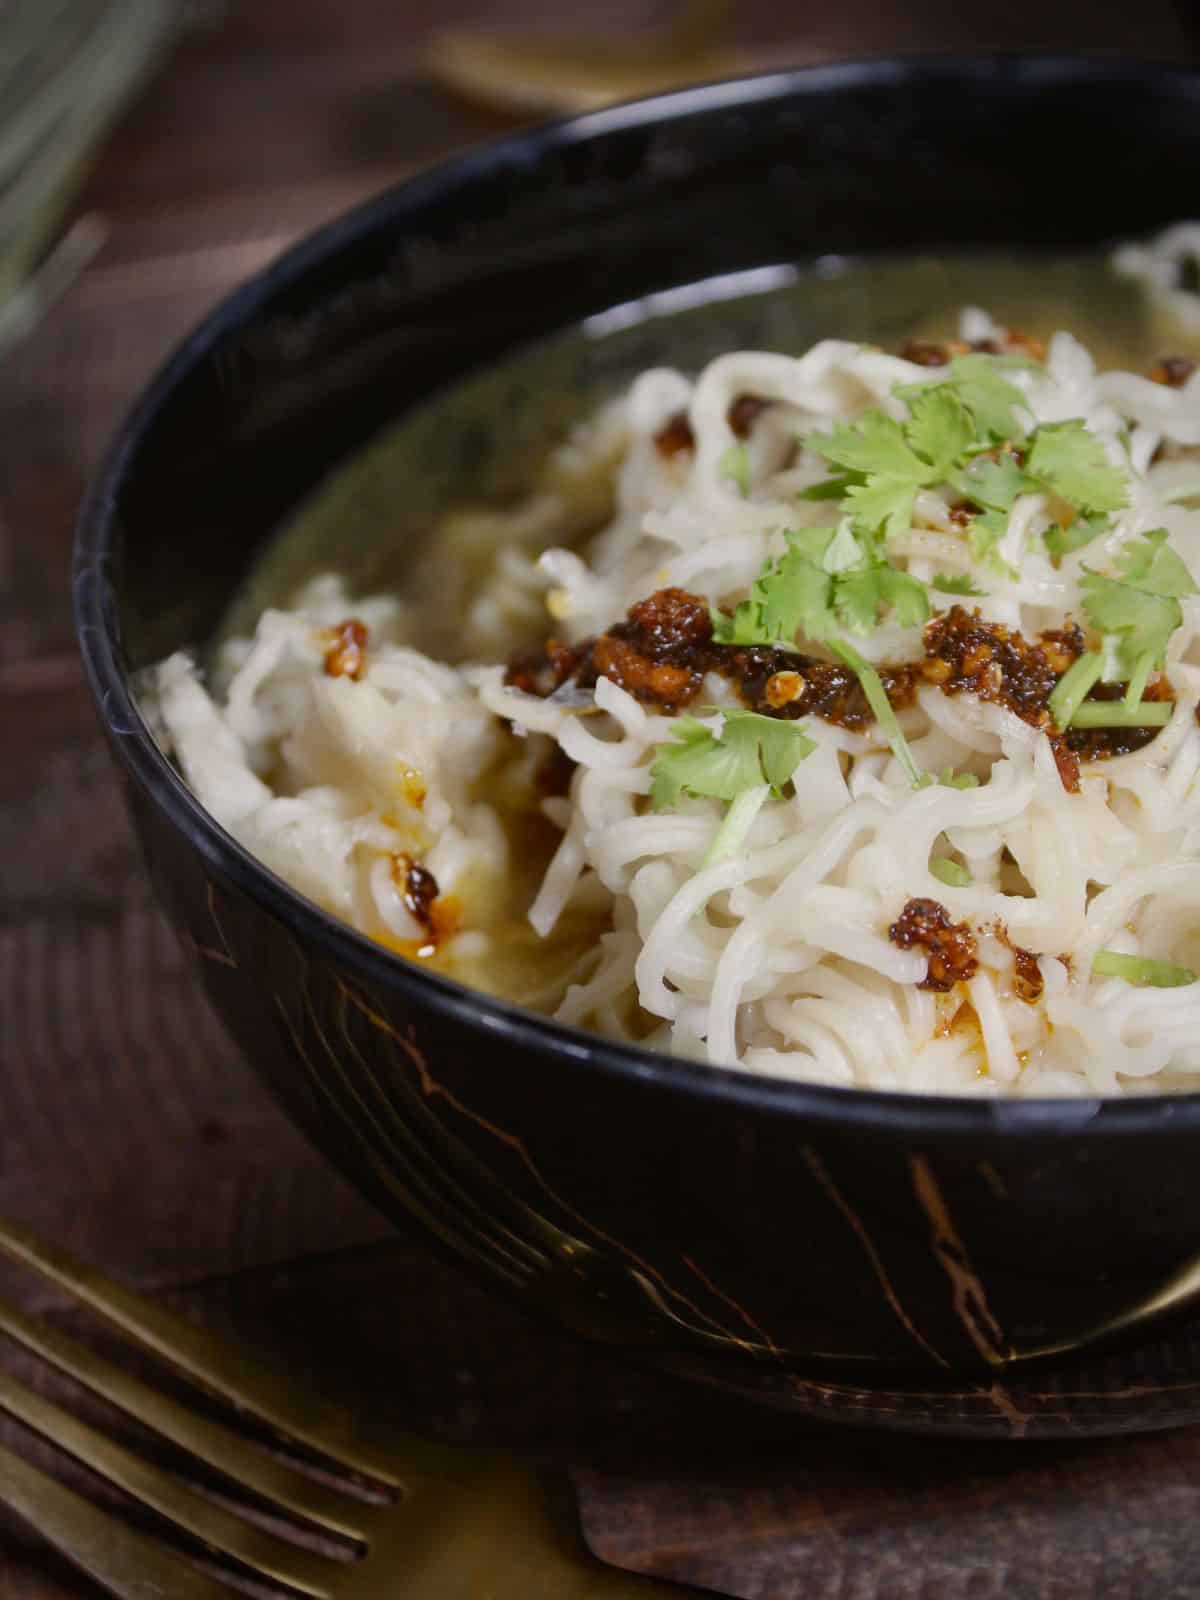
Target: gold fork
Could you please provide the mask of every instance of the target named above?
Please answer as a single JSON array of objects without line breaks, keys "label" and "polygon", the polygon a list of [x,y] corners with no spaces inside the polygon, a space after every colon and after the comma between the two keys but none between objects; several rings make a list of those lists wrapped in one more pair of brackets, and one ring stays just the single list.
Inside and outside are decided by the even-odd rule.
[{"label": "gold fork", "polygon": [[426,47],[426,64],[435,76],[457,92],[513,112],[541,114],[571,113],[596,109],[613,102],[751,70],[754,64],[723,43],[723,35],[732,9],[731,0],[683,0],[667,25],[652,31],[634,30],[629,38],[606,31],[583,37],[526,34],[518,31],[469,27],[437,31]]},{"label": "gold fork", "polygon": [[[242,1490],[279,1522],[307,1531],[307,1545],[265,1528],[225,1501],[207,1497],[178,1475],[136,1454],[0,1371],[0,1408],[171,1523],[206,1552],[206,1564],[316,1600],[642,1600],[700,1592],[606,1567],[585,1547],[568,1483],[499,1452],[433,1444],[347,1412],[280,1371],[266,1369],[241,1350],[41,1244],[12,1224],[0,1223],[0,1249],[70,1293],[151,1355],[327,1464],[320,1480],[250,1442],[232,1428],[196,1413],[84,1346],[0,1299],[0,1331]],[[231,1600],[227,1584],[0,1447],[0,1501],[120,1600]],[[355,1560],[331,1557],[330,1541]]]}]

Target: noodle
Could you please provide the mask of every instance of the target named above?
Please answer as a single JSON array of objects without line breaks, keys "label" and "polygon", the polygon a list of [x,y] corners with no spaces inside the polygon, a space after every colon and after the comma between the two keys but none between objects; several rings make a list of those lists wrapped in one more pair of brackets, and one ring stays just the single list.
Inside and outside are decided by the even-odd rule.
[{"label": "noodle", "polygon": [[[720,745],[750,692],[716,658],[639,654],[633,616],[650,595],[701,596],[723,627],[806,530],[831,530],[830,462],[811,441],[876,411],[901,423],[917,387],[945,380],[947,368],[828,339],[799,357],[744,351],[717,357],[692,381],[672,370],[645,372],[605,414],[606,449],[617,426],[625,436],[612,519],[584,553],[559,549],[497,563],[494,596],[475,603],[473,629],[489,640],[528,605],[545,604],[560,642],[550,688],[493,664],[450,668],[402,645],[391,601],[350,599],[333,578],[309,586],[290,611],[265,611],[252,637],[225,644],[209,686],[185,654],[156,668],[151,699],[162,735],[200,799],[243,845],[300,890],[370,935],[476,982],[513,916],[514,817],[538,820],[541,883],[525,900],[533,944],[551,949],[585,916],[600,932],[574,948],[541,1000],[562,1020],[746,1071],[839,1086],[982,1095],[1108,1095],[1195,1087],[1200,1067],[1200,983],[1170,976],[1168,988],[1091,973],[1099,952],[1183,966],[1200,961],[1200,597],[1182,590],[1162,669],[1141,673],[1159,718],[1137,740],[1080,733],[1070,745],[1016,697],[966,688],[896,602],[853,635],[856,655],[892,678],[896,723],[817,710],[773,724],[811,742],[786,782],[757,791],[735,816],[720,793],[684,788],[665,806],[657,786],[665,753]],[[1045,476],[1015,495],[987,547],[968,534],[959,490],[929,480],[910,494],[911,513],[887,535],[888,569],[908,575],[974,650],[976,634],[1007,650],[1046,640],[1027,660],[1059,683],[1084,648],[1061,631],[1088,614],[1089,573],[1114,575],[1155,529],[1191,572],[1200,574],[1200,376],[1177,383],[1097,370],[1087,349],[1061,332],[1040,360],[1002,365],[1035,440],[1081,423],[1126,491],[1106,522],[1072,509]],[[1178,260],[1200,257],[1200,228],[1169,235],[1162,251],[1124,251],[1120,267],[1173,294]],[[330,635],[352,614],[370,633],[361,675],[331,672]],[[779,678],[833,682],[839,652],[804,634],[783,643],[810,664]],[[458,921],[436,927],[410,876],[415,862],[437,882],[434,908],[455,901]],[[963,343],[1018,348],[982,311],[962,317]],[[538,790],[552,758],[571,766],[567,794]],[[1102,719],[1117,693],[1088,690],[1084,705]],[[618,665],[585,671],[599,637]],[[756,401],[746,428],[732,425],[744,396]],[[989,457],[1026,472],[1029,453]],[[1114,680],[1137,709],[1130,673]]]}]

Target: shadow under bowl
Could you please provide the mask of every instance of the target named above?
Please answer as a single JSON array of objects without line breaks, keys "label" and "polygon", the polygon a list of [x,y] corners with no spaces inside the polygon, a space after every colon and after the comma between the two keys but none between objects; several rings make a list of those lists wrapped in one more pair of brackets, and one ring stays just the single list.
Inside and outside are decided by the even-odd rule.
[{"label": "shadow under bowl", "polygon": [[402,961],[320,912],[247,856],[196,803],[142,721],[130,681],[142,666],[212,635],[256,554],[330,473],[435,391],[561,327],[676,286],[834,254],[1088,247],[1171,223],[1200,191],[1200,75],[1109,60],[872,61],[709,86],[507,138],[393,190],[302,244],[227,300],[176,353],[125,424],[82,509],[74,595],[84,661],[159,897],[195,960],[215,1009],[298,1123],[364,1194],[498,1287],[582,1334],[689,1377],[829,1418],[943,1432],[1013,1434],[1112,1432],[1200,1419],[1200,1335],[1188,1326],[1200,1229],[1200,1096],[1108,1101],[981,1102],[844,1091],[753,1078],[606,1042],[481,996]]}]

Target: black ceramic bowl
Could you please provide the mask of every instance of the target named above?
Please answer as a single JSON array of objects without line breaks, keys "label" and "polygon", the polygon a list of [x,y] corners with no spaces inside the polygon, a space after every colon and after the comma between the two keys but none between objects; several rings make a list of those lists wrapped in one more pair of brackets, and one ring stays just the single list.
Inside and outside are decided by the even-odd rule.
[{"label": "black ceramic bowl", "polygon": [[221,305],[159,374],[119,437],[81,513],[74,598],[86,666],[161,901],[195,957],[215,1009],[315,1143],[390,1217],[412,1221],[478,1274],[588,1336],[717,1385],[845,1419],[960,1432],[1079,1432],[1157,1426],[1200,1416],[1200,1361],[1186,1321],[1200,1239],[1200,1096],[1097,1102],[985,1103],[850,1092],[756,1079],[614,1045],[492,1001],[401,961],[317,910],[242,852],[196,803],[154,743],[131,696],[130,672],[211,632],[257,548],[333,468],[434,389],[554,329],[669,286],[830,253],[1078,245],[1143,233],[1185,215],[1200,192],[1200,75],[1118,63],[1011,59],[863,64],[786,73],[691,91],[512,137],[402,186],[310,239]]}]

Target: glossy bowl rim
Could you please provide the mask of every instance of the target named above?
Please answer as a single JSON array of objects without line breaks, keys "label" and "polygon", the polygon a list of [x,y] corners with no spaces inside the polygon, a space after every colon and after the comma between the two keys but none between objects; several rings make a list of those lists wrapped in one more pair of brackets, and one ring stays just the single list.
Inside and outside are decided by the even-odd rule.
[{"label": "glossy bowl rim", "polygon": [[1200,100],[1200,68],[1117,56],[1057,53],[881,57],[778,70],[694,86],[525,129],[482,144],[388,188],[312,231],[218,302],[160,365],[123,420],[87,488],[76,523],[72,583],[75,630],[89,686],[114,751],[151,801],[203,860],[275,918],[344,968],[481,1033],[503,1034],[513,1044],[568,1058],[574,1071],[584,1069],[692,1097],[885,1136],[899,1133],[932,1139],[965,1136],[1057,1141],[1065,1135],[1139,1136],[1150,1132],[1200,1129],[1200,1091],[1128,1097],[984,1098],[833,1087],[766,1077],[625,1044],[561,1023],[415,966],[318,907],[241,847],[200,803],[159,748],[140,712],[120,657],[120,627],[110,569],[119,534],[116,512],[119,489],[165,403],[212,347],[251,322],[261,306],[308,271],[386,224],[418,219],[424,203],[516,162],[526,167],[556,150],[627,128],[666,126],[693,114],[781,101],[827,90],[930,81],[1005,80],[1034,92],[1107,77],[1117,84],[1193,83]]}]

